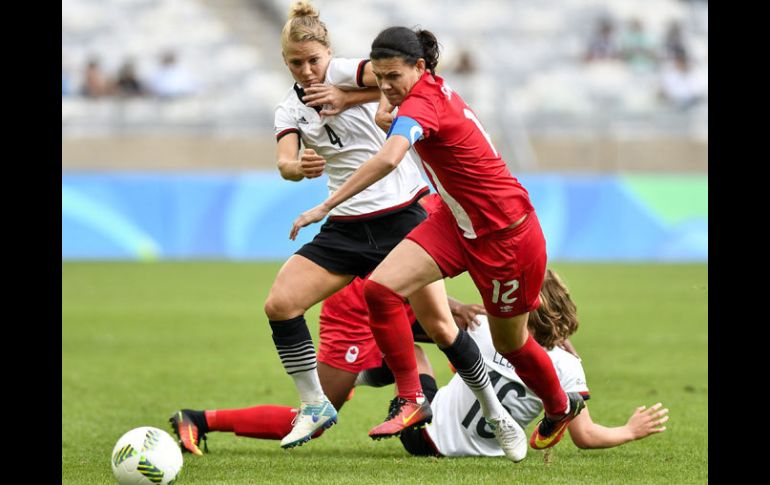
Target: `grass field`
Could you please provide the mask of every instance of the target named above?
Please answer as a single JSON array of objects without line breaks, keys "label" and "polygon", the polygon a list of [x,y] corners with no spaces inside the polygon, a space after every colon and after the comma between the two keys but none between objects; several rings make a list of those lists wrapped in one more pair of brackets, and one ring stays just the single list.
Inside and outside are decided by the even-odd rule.
[{"label": "grass field", "polygon": [[[277,442],[249,439],[218,433],[209,434],[210,453],[202,458],[186,454],[178,484],[324,483],[333,484],[408,483],[586,483],[706,483],[708,479],[708,392],[707,265],[553,264],[573,292],[582,324],[573,341],[582,357],[592,397],[589,404],[594,421],[611,426],[622,425],[637,405],[661,402],[671,410],[667,432],[609,450],[578,450],[567,437],[556,447],[546,464],[543,452],[530,450],[526,460],[516,465],[502,458],[411,458],[396,440],[373,442],[365,433],[384,417],[392,389],[361,388],[341,412],[339,424],[321,438],[292,451],[281,451]],[[268,403],[296,405],[296,391],[281,366],[261,307],[279,264],[199,262],[139,263],[62,263],[62,484],[113,484],[109,460],[116,439],[130,428],[147,425],[168,429],[166,418],[177,408],[207,409],[240,407]],[[467,302],[481,302],[469,278],[465,276],[447,282],[450,294]],[[441,353],[435,348],[428,349],[440,386],[452,376]],[[316,340],[318,305],[306,314]]]}]

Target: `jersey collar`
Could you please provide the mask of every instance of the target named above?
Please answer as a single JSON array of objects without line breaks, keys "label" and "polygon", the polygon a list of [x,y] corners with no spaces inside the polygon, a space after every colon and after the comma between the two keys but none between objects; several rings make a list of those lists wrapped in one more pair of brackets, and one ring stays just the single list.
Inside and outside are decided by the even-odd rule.
[{"label": "jersey collar", "polygon": [[[302,98],[306,95],[304,90],[299,84],[295,83],[293,87],[294,90],[298,98],[303,105],[306,105]],[[316,106],[312,108],[318,113],[322,110],[320,106]]]}]

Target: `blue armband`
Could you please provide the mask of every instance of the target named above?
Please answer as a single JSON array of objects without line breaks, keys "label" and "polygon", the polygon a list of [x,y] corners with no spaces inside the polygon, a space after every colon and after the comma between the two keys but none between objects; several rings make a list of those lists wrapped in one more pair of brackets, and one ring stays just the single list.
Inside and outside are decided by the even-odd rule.
[{"label": "blue armband", "polygon": [[411,146],[423,136],[423,130],[420,124],[415,120],[406,116],[397,116],[394,120],[389,130],[386,139],[394,135],[400,135],[406,138],[409,142]]}]

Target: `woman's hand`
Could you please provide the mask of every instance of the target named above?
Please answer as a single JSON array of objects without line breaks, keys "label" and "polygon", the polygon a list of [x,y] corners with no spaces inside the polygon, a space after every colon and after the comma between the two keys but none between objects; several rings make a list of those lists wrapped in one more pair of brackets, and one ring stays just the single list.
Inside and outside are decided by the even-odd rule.
[{"label": "woman's hand", "polygon": [[326,162],[324,158],[316,153],[313,149],[305,149],[302,154],[299,161],[301,173],[304,177],[309,179],[316,178],[323,174]]},{"label": "woman's hand", "polygon": [[295,221],[290,233],[290,240],[295,240],[298,233],[301,228],[313,223],[318,222],[325,218],[331,210],[326,208],[325,204],[321,204],[301,214]]},{"label": "woman's hand", "polygon": [[659,433],[665,431],[666,427],[662,425],[669,419],[667,408],[661,409],[662,403],[657,403],[648,409],[644,406],[638,407],[628,421],[626,426],[632,434],[635,439],[640,439],[655,433]]},{"label": "woman's hand", "polygon": [[396,108],[392,105],[383,97],[381,100],[375,115],[375,123],[386,133],[388,132],[391,126],[394,119],[393,111]]},{"label": "woman's hand", "polygon": [[305,89],[305,96],[302,98],[306,105],[312,107],[320,106],[323,109],[318,114],[322,116],[328,116],[337,115],[349,107],[346,103],[346,96],[344,91],[334,86],[323,84],[314,84]]},{"label": "woman's hand", "polygon": [[478,327],[479,323],[476,318],[477,315],[486,315],[486,311],[482,305],[474,304],[450,304],[451,312],[457,326],[463,330],[474,329]]}]

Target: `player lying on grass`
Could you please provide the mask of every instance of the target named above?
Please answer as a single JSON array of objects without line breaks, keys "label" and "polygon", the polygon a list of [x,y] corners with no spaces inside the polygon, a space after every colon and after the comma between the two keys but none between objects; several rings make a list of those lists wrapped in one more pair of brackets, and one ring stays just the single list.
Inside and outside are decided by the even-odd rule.
[{"label": "player lying on grass", "polygon": [[[384,386],[394,382],[393,376],[383,362],[366,323],[366,306],[361,294],[362,280],[355,280],[350,286],[324,302],[321,312],[319,366],[322,384],[327,395],[338,409],[342,406],[354,385]],[[423,351],[416,347],[421,382],[434,410],[433,422],[424,428],[402,431],[400,438],[406,450],[415,455],[444,456],[500,456],[504,454],[485,421],[479,414],[479,404],[459,376],[454,376],[447,386],[438,389],[428,360]],[[581,360],[561,347],[572,350],[567,338],[577,330],[578,322],[575,306],[557,274],[548,269],[541,292],[541,306],[529,316],[528,327],[536,341],[548,351],[563,387],[567,392],[580,392],[587,400],[588,392]],[[240,436],[277,440],[282,438],[299,410],[288,406],[263,405],[240,409],[197,411],[186,409],[177,412],[169,419],[184,451],[202,455],[199,444],[209,431],[232,432]],[[459,326],[466,328],[481,350],[487,371],[502,402],[521,427],[525,427],[543,411],[542,402],[526,387],[507,361],[494,350],[488,324],[478,305],[464,305],[452,300],[453,313]],[[574,444],[582,448],[608,448],[664,431],[668,411],[658,403],[649,408],[638,406],[624,426],[606,427],[593,422],[587,408],[567,427]],[[425,341],[424,331],[415,323],[415,340]]]},{"label": "player lying on grass", "polygon": [[[424,391],[433,409],[433,421],[424,428],[403,431],[400,436],[405,449],[413,455],[440,456],[502,456],[503,452],[493,438],[491,431],[479,414],[479,404],[460,377],[456,374],[446,386],[436,389],[435,381],[422,373],[431,371],[427,360],[419,364]],[[541,291],[541,306],[529,315],[528,328],[534,339],[545,348],[554,365],[561,385],[565,392],[579,392],[585,401],[590,398],[582,364],[567,340],[578,328],[576,308],[566,287],[555,272],[548,270]],[[481,315],[476,318],[477,326],[468,328],[468,333],[476,342],[482,354],[488,374],[503,405],[521,426],[526,428],[543,410],[542,401],[526,386],[508,361],[495,351],[486,317]],[[587,407],[567,427],[572,440],[578,448],[609,448],[664,431],[664,424],[668,419],[668,409],[663,409],[660,402],[649,408],[638,406],[624,426],[608,427],[593,422]],[[386,367],[364,371],[358,380],[358,384],[380,386],[394,382]]]}]

